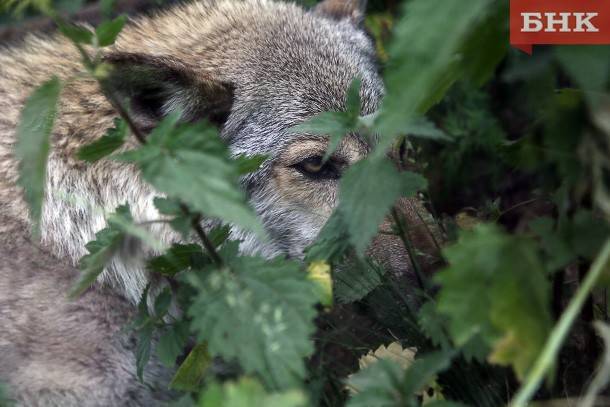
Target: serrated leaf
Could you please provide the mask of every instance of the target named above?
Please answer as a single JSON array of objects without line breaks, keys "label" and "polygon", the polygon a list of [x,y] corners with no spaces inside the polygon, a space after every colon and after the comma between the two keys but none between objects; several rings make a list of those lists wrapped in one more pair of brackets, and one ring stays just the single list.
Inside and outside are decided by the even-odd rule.
[{"label": "serrated leaf", "polygon": [[[381,112],[375,124],[375,130],[382,137],[378,154],[382,154],[396,136],[402,132],[414,118],[423,113],[444,94],[451,84],[462,74],[459,51],[477,26],[477,22],[484,14],[490,1],[486,0],[476,0],[466,7],[458,0],[451,0],[443,3],[441,10],[436,3],[425,0],[415,0],[405,3],[404,17],[399,20],[394,29],[394,38],[389,48],[390,59],[384,75],[387,86],[387,93],[384,99]],[[443,29],[430,29],[430,27],[443,27]]]},{"label": "serrated leaf", "polygon": [[407,370],[404,377],[402,387],[403,391],[407,394],[415,394],[422,390],[427,385],[432,383],[435,379],[437,373],[441,372],[448,368],[454,353],[450,351],[446,352],[437,352],[429,353],[420,358],[419,356],[412,365]]},{"label": "serrated leaf", "polygon": [[304,407],[307,405],[307,399],[301,390],[290,390],[280,393],[267,393],[262,385],[257,381],[248,377],[241,377],[238,382],[231,382],[220,384],[214,382],[209,385],[201,395],[199,402],[200,407],[214,406],[219,407]]},{"label": "serrated leaf", "polygon": [[382,277],[385,273],[385,269],[367,260],[362,260],[358,258],[352,258],[347,260],[337,268],[336,272],[333,275],[333,282],[335,295],[339,303],[349,303],[357,301],[363,298],[382,284]]},{"label": "serrated leaf", "polygon": [[407,172],[399,172],[391,162],[384,158],[371,157],[353,164],[342,177],[339,193],[340,203],[338,209],[346,225],[350,243],[354,246],[358,254],[362,254],[377,231],[380,224],[398,197],[412,196],[419,190],[426,188],[427,184],[426,179],[418,174]]},{"label": "serrated leaf", "polygon": [[94,32],[85,26],[68,23],[59,22],[58,27],[60,32],[75,43],[80,44],[92,44],[94,36]]},{"label": "serrated leaf", "polygon": [[107,219],[107,226],[95,234],[95,240],[88,242],[86,246],[88,254],[82,257],[79,262],[80,274],[78,280],[71,289],[69,295],[72,299],[84,293],[103,271],[106,265],[112,258],[119,247],[126,233],[125,226],[133,222],[128,205],[120,205],[113,214],[109,215]]},{"label": "serrated leaf", "polygon": [[127,20],[127,16],[121,15],[110,21],[106,21],[100,24],[96,29],[95,34],[97,38],[98,42],[98,46],[103,47],[108,46],[114,44],[117,37],[123,28]]},{"label": "serrated leaf", "polygon": [[394,342],[387,347],[382,346],[373,353],[369,352],[364,361],[359,361],[361,371],[349,377],[348,388],[354,396],[348,401],[348,407],[359,406],[394,406],[399,407],[421,405],[416,400],[416,396],[423,396],[422,404],[426,404],[432,400],[442,398],[441,388],[436,381],[436,374],[448,368],[454,352],[436,352],[414,359],[416,348],[403,349],[399,343]]},{"label": "serrated leaf", "polygon": [[107,133],[99,139],[89,144],[82,147],[78,150],[77,157],[82,160],[90,162],[95,162],[109,155],[123,145],[127,133],[128,127],[125,121],[117,118],[114,121],[114,127],[107,130]]},{"label": "serrated leaf", "polygon": [[182,321],[165,327],[156,346],[156,352],[160,361],[168,367],[172,367],[176,364],[176,360],[184,351],[189,335],[189,327],[188,322]]},{"label": "serrated leaf", "polygon": [[19,161],[19,174],[18,183],[23,189],[25,199],[28,205],[30,218],[34,226],[34,233],[38,234],[45,187],[47,161],[50,145],[50,135],[52,131],[57,110],[57,105],[61,89],[61,82],[55,77],[37,88],[27,100],[21,113],[16,132],[16,142],[15,151],[16,157]]},{"label": "serrated leaf", "polygon": [[[306,374],[303,359],[313,352],[313,344],[309,338],[315,329],[313,322],[316,313],[314,307],[318,300],[314,285],[301,270],[299,263],[280,259],[267,261],[257,257],[234,257],[234,249],[225,244],[221,253],[230,269],[208,270],[200,275],[191,274],[186,276],[198,293],[187,313],[193,318],[192,326],[199,340],[207,342],[211,354],[229,360],[236,359],[246,373],[258,373],[270,388],[288,388],[300,384]],[[243,339],[247,337],[249,346],[244,347]]]},{"label": "serrated leaf", "polygon": [[158,190],[166,194],[168,198],[173,198],[185,203],[194,210],[200,212],[205,216],[215,217],[235,224],[263,235],[263,229],[254,212],[247,203],[238,181],[239,176],[238,165],[229,158],[228,149],[218,135],[217,130],[201,123],[193,124],[178,124],[179,115],[174,114],[165,118],[148,137],[147,143],[138,149],[116,156],[117,160],[131,162],[138,166],[144,179]]},{"label": "serrated leaf", "polygon": [[415,395],[405,395],[398,385],[402,382],[404,375],[404,371],[397,362],[385,359],[381,359],[362,370],[351,376],[347,384],[348,388],[355,394],[347,401],[347,407],[361,407],[380,406],[395,407],[407,405],[409,399],[413,399]]},{"label": "serrated leaf", "polygon": [[204,343],[200,343],[193,348],[174,376],[170,384],[170,388],[183,391],[196,391],[200,390],[200,385],[204,375],[212,362],[212,359],[208,352],[207,345]]},{"label": "serrated leaf", "polygon": [[544,345],[552,324],[549,309],[549,284],[544,270],[535,250],[535,245],[522,238],[506,235],[493,225],[479,224],[471,231],[461,232],[459,242],[443,251],[450,265],[436,276],[437,281],[442,285],[438,299],[438,310],[449,318],[449,331],[457,345],[462,346],[477,334],[492,348],[491,360],[496,363],[512,365],[518,377],[522,378]]},{"label": "serrated leaf", "polygon": [[172,301],[172,293],[170,288],[166,287],[162,292],[158,294],[155,300],[153,308],[154,310],[154,314],[156,318],[162,318],[168,311]]},{"label": "serrated leaf", "polygon": [[439,346],[443,349],[447,349],[449,346],[449,339],[444,331],[448,320],[437,312],[434,302],[428,301],[419,309],[418,316],[418,323],[423,332],[431,341],[434,345]]}]

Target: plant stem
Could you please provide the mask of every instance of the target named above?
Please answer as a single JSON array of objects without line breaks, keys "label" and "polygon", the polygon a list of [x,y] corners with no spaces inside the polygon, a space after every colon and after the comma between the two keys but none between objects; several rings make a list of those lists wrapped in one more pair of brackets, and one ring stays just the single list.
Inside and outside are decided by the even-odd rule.
[{"label": "plant stem", "polygon": [[207,235],[203,229],[200,224],[201,218],[202,217],[198,216],[193,219],[192,225],[207,251],[210,256],[215,263],[220,266],[223,264],[223,260],[218,254],[213,244],[209,239]]},{"label": "plant stem", "polygon": [[610,259],[610,239],[608,239],[597,257],[591,266],[585,278],[549,336],[542,352],[537,359],[518,392],[511,402],[511,407],[525,407],[534,394],[537,390],[544,377],[547,373],[556,359],[557,355],[571,328],[575,320],[579,314],[587,298],[605,269]]},{"label": "plant stem", "polygon": [[429,292],[429,284],[426,278],[425,278],[417,260],[415,257],[415,252],[404,227],[404,218],[401,217],[396,209],[393,207],[391,211],[391,215],[398,230],[399,235],[408,253],[409,258],[412,265],[414,269],[416,278],[421,290],[425,292]]},{"label": "plant stem", "polygon": [[[219,266],[222,266],[224,262],[223,261],[219,254],[218,254],[214,245],[205,232],[201,226],[201,222],[202,218],[200,214],[198,214],[192,218],[191,225],[195,231],[212,260],[215,263]],[[183,213],[188,217],[191,213],[189,209],[186,205],[181,203],[180,207]]]},{"label": "plant stem", "polygon": [[127,110],[122,104],[107,87],[103,81],[99,81],[102,91],[108,100],[118,113],[121,117],[127,124],[130,130],[135,137],[142,145],[146,144],[146,138],[145,136],[132,119]]}]

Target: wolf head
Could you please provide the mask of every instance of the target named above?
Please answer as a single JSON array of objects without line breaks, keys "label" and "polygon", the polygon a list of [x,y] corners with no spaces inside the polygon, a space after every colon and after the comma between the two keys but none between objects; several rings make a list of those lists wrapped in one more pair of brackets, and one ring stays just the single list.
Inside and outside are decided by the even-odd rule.
[{"label": "wolf head", "polygon": [[[378,108],[383,94],[383,85],[376,66],[374,46],[361,27],[363,10],[356,0],[325,0],[312,10],[307,11],[295,5],[261,0],[236,1],[218,0],[183,5],[157,16],[137,19],[122,32],[117,43],[102,56],[114,68],[108,83],[113,92],[128,103],[137,125],[144,130],[151,129],[166,114],[179,109],[186,121],[208,120],[218,125],[222,136],[234,154],[263,154],[270,157],[259,170],[243,178],[243,187],[270,236],[265,242],[237,229],[233,237],[241,239],[243,252],[272,256],[284,254],[294,258],[302,258],[304,249],[313,242],[338,202],[338,185],[342,174],[350,165],[366,156],[371,146],[356,134],[347,135],[328,161],[321,162],[328,143],[327,137],[295,133],[288,129],[320,112],[344,109],[348,90],[354,78],[360,78],[361,114],[370,114]],[[84,167],[72,157],[79,146],[100,136],[116,114],[93,84],[84,81],[66,87],[54,136],[54,150],[49,161],[47,194],[43,216],[43,236],[59,253],[76,259],[83,254],[85,244],[104,223],[103,216],[91,209],[94,204],[110,210],[128,201],[137,220],[158,218],[151,199],[157,194],[144,184],[134,170],[116,163],[102,162]],[[102,277],[106,281],[124,291],[127,297],[136,302],[147,280],[141,260],[132,253],[116,258]],[[400,272],[410,271],[409,257],[398,238],[381,233],[374,241],[370,252],[383,263]],[[414,200],[402,200],[396,205],[411,224],[415,243],[427,249],[434,246],[422,219],[422,207]],[[68,44],[51,46],[35,42],[29,48],[46,55],[44,61],[75,58]],[[83,195],[86,203],[78,208],[57,197],[57,190]],[[155,229],[166,242],[175,239],[167,229]],[[52,69],[61,75],[73,74],[78,67]]]}]

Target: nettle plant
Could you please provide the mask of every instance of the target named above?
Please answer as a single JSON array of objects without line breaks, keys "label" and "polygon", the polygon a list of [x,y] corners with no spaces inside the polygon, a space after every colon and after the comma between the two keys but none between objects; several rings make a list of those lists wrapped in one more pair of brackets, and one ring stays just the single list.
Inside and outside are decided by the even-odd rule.
[{"label": "nettle plant", "polygon": [[[479,87],[491,77],[507,50],[505,6],[489,0],[457,1],[414,0],[407,2],[402,19],[396,20],[384,70],[387,92],[380,110],[372,116],[360,116],[357,78],[350,88],[346,112],[325,112],[298,126],[298,130],[329,136],[328,157],[345,134],[356,132],[374,141],[372,154],[345,171],[340,184],[340,203],[302,262],[279,257],[272,259],[239,255],[239,241],[228,240],[230,224],[265,234],[239,186],[239,177],[257,169],[266,157],[232,157],[214,127],[204,123],[181,123],[177,114],[167,116],[151,133],[145,136],[130,117],[130,113],[105,83],[110,67],[101,61],[99,49],[112,45],[127,19],[123,16],[102,23],[94,30],[65,22],[47,6],[42,9],[56,20],[60,30],[80,50],[86,74],[96,78],[120,117],[104,137],[81,149],[77,155],[84,161],[117,160],[137,166],[143,179],[161,193],[154,204],[167,222],[184,237],[186,242],[163,248],[147,228],[131,219],[129,206],[121,206],[107,216],[107,224],[87,246],[89,253],[80,260],[81,275],[69,295],[79,296],[94,282],[125,238],[135,238],[162,253],[148,260],[148,270],[170,281],[168,288],[153,296],[146,290],[140,302],[138,315],[128,328],[138,331],[137,366],[140,378],[152,352],[177,372],[169,386],[183,394],[181,403],[207,405],[266,405],[296,406],[344,403],[351,406],[392,405],[499,405],[509,400],[504,381],[515,387],[508,370],[495,368],[486,363],[510,367],[521,386],[511,401],[516,407],[527,404],[546,377],[551,377],[556,357],[580,309],[609,261],[610,245],[605,228],[587,257],[594,260],[583,282],[554,327],[550,309],[550,272],[584,254],[562,251],[561,265],[552,252],[565,243],[563,231],[576,217],[566,217],[558,227],[551,218],[538,218],[534,233],[508,234],[491,221],[467,228],[443,252],[447,265],[435,276],[418,275],[420,285],[407,292],[364,255],[366,247],[398,197],[427,190],[426,178],[416,173],[398,170],[386,156],[389,149],[407,146],[417,138],[451,143],[449,135],[423,116],[459,80]],[[335,310],[366,304],[388,321],[380,341],[401,343],[401,349],[416,346],[409,363],[377,353],[378,361],[349,376],[329,378],[321,370],[325,345],[334,339],[316,334],[316,325]],[[56,77],[41,85],[29,98],[22,113],[16,150],[21,162],[20,179],[36,225],[40,217],[50,136],[62,84]],[[586,401],[590,404],[605,383],[607,368],[592,382]],[[570,70],[570,56],[557,53],[577,83],[587,77],[575,68]],[[394,231],[412,248],[400,217],[394,216]],[[128,137],[136,137],[140,147],[118,153]],[[590,213],[581,212],[579,225],[595,223]],[[205,219],[214,219],[221,225],[209,230],[201,227]],[[370,350],[354,340],[356,355]],[[608,338],[610,328],[599,324],[600,332]],[[184,312],[169,312],[174,303]],[[337,265],[348,262],[338,274]]]}]

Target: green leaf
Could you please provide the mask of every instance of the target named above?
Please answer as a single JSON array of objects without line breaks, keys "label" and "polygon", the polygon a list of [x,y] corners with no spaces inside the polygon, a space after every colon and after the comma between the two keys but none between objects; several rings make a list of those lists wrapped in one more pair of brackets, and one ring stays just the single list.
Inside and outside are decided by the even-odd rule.
[{"label": "green leaf", "polygon": [[450,141],[453,139],[434,124],[424,117],[420,117],[410,122],[404,127],[403,132],[413,137],[425,139],[438,140]]},{"label": "green leaf", "polygon": [[172,293],[170,288],[166,287],[161,293],[159,293],[155,299],[154,306],[154,316],[158,319],[162,318],[168,311],[172,301]]},{"label": "green leaf", "polygon": [[333,281],[334,293],[339,303],[349,303],[357,301],[363,298],[376,288],[382,284],[382,277],[385,273],[385,269],[367,260],[362,260],[358,258],[351,258],[337,268],[333,275]]},{"label": "green leaf", "polygon": [[[554,54],[561,66],[581,90],[588,91],[597,92],[601,93],[605,91],[610,78],[609,74],[610,70],[610,47],[597,45],[565,45],[553,47]],[[590,101],[595,101],[595,95],[585,92]]]},{"label": "green leaf", "polygon": [[199,402],[200,407],[214,406],[219,407],[303,407],[308,406],[307,399],[301,390],[290,390],[280,393],[267,393],[262,385],[257,381],[248,377],[241,377],[238,382],[231,382],[220,384],[213,382],[209,385],[201,395]]},{"label": "green leaf", "polygon": [[340,203],[337,210],[341,212],[349,234],[349,240],[359,254],[363,253],[373,236],[377,233],[379,225],[387,214],[397,198],[412,196],[419,190],[426,188],[427,182],[421,175],[409,172],[399,172],[391,162],[384,158],[370,157],[351,166],[345,173],[342,178],[339,191]]},{"label": "green leaf", "polygon": [[425,0],[414,0],[405,3],[404,16],[397,23],[394,32],[394,39],[389,48],[390,59],[384,75],[387,88],[387,93],[384,99],[381,112],[375,125],[376,132],[381,135],[380,154],[390,145],[395,136],[399,135],[419,115],[423,113],[446,92],[449,87],[462,73],[459,53],[470,34],[477,26],[477,22],[484,14],[490,2],[486,0],[477,0],[470,2],[468,8],[459,0],[444,1],[441,9],[436,3]]},{"label": "green leaf", "polygon": [[200,390],[200,384],[206,372],[212,363],[212,359],[208,352],[206,344],[202,343],[194,347],[177,371],[170,384],[170,388],[183,391],[192,391],[192,392]]},{"label": "green leaf", "polygon": [[206,256],[200,246],[195,244],[175,244],[170,247],[165,254],[151,258],[147,262],[147,269],[156,273],[171,277],[180,272],[188,269],[192,266],[204,266],[207,262]]},{"label": "green leaf", "polygon": [[136,362],[137,376],[141,383],[143,380],[143,375],[144,369],[150,358],[151,350],[152,337],[154,329],[154,326],[150,321],[138,330],[138,335],[136,351]]},{"label": "green leaf", "polygon": [[[197,295],[187,313],[193,318],[192,326],[199,340],[207,342],[211,354],[229,360],[236,359],[247,373],[258,373],[270,388],[287,388],[300,385],[305,376],[304,358],[313,353],[313,345],[310,338],[315,329],[313,319],[316,315],[314,306],[318,301],[315,285],[302,270],[299,263],[282,259],[266,260],[256,257],[236,257],[235,248],[229,248],[226,244],[220,252],[230,269],[208,270],[198,275],[190,274],[185,276],[197,291]],[[244,338],[248,338],[248,346],[244,346]]]},{"label": "green leaf", "polygon": [[193,124],[178,124],[178,115],[174,114],[165,118],[148,137],[146,144],[138,149],[121,154],[115,159],[134,163],[140,168],[143,178],[158,190],[166,194],[168,198],[177,199],[205,216],[215,217],[233,223],[263,235],[263,228],[252,209],[247,204],[244,194],[239,185],[239,169],[236,161],[230,159],[228,149],[218,135],[217,130],[201,123]]},{"label": "green leaf", "polygon": [[70,297],[74,298],[79,296],[86,291],[103,271],[106,265],[113,257],[125,237],[125,225],[132,224],[133,220],[127,205],[121,205],[107,219],[107,226],[95,234],[95,240],[88,242],[86,246],[88,253],[80,259],[79,266],[81,272],[77,281],[70,291]]},{"label": "green leaf", "polygon": [[565,233],[569,236],[570,243],[575,253],[589,260],[594,260],[602,247],[606,239],[610,234],[610,227],[606,220],[599,215],[594,215],[591,211],[584,209],[579,209],[574,215],[570,226],[569,232]]},{"label": "green leaf", "polygon": [[181,321],[181,322],[166,326],[163,331],[156,346],[156,352],[160,361],[168,367],[172,367],[176,364],[176,360],[184,351],[189,335],[189,324],[185,321]]},{"label": "green leaf", "polygon": [[129,329],[135,329],[137,332],[137,343],[135,352],[136,360],[136,370],[137,376],[142,383],[143,379],[143,371],[150,358],[151,345],[154,328],[154,319],[149,315],[148,308],[148,304],[150,284],[147,284],[140,298],[137,308],[138,311],[135,317],[126,328]]},{"label": "green leaf", "polygon": [[360,102],[359,94],[361,87],[361,79],[355,78],[348,89],[346,105],[345,111],[335,112],[323,112],[311,118],[305,122],[292,127],[287,131],[295,133],[300,133],[329,136],[329,141],[328,146],[322,161],[326,161],[333,154],[343,137],[349,133],[357,131],[359,126]]},{"label": "green leaf", "polygon": [[185,207],[181,205],[180,201],[176,199],[171,199],[159,197],[155,197],[153,203],[159,212],[164,215],[174,216],[170,221],[170,226],[176,231],[186,240],[193,231],[193,220],[195,219],[195,215],[189,211],[187,206],[185,213]]},{"label": "green leaf", "polygon": [[127,16],[122,15],[110,21],[106,21],[100,24],[96,29],[95,35],[96,34],[99,46],[102,47],[113,45],[118,35],[121,31],[127,20]]},{"label": "green leaf", "polygon": [[94,36],[94,32],[85,26],[59,22],[58,24],[59,30],[62,34],[71,40],[75,43],[80,44],[92,44]]},{"label": "green leaf", "polygon": [[124,120],[117,118],[114,121],[114,127],[108,130],[104,136],[97,140],[89,144],[82,147],[78,150],[77,157],[82,160],[90,162],[95,162],[107,156],[122,146],[124,142],[128,127]]},{"label": "green leaf", "polygon": [[428,387],[434,384],[438,373],[448,368],[454,352],[433,352],[417,358],[405,371],[395,360],[379,359],[362,370],[351,376],[348,382],[348,387],[354,394],[347,404],[348,407],[389,406],[396,407],[420,405],[416,400],[416,396],[421,394]]},{"label": "green leaf", "polygon": [[30,216],[34,226],[34,234],[38,233],[42,209],[45,185],[47,161],[50,145],[50,135],[53,128],[61,86],[60,80],[54,77],[36,89],[32,95],[28,98],[22,111],[16,132],[17,138],[15,149],[16,157],[19,161],[19,185],[23,187],[25,199],[29,206]]},{"label": "green leaf", "polygon": [[423,332],[431,341],[435,346],[439,346],[443,349],[447,349],[449,346],[449,339],[445,331],[448,320],[437,312],[434,302],[428,301],[419,309],[418,316],[418,324]]},{"label": "green leaf", "polygon": [[519,378],[523,377],[544,345],[552,324],[549,309],[549,284],[544,270],[531,241],[518,237],[506,235],[493,225],[479,224],[471,231],[463,232],[456,244],[443,250],[450,265],[436,276],[441,286],[438,299],[438,310],[449,318],[449,332],[458,346],[465,345],[475,334],[480,334],[483,341],[492,347],[491,360],[495,363],[512,365]]},{"label": "green leaf", "polygon": [[266,155],[259,154],[251,156],[240,155],[235,158],[238,168],[238,173],[241,175],[245,175],[257,171],[261,166],[269,157]]},{"label": "green leaf", "polygon": [[341,259],[349,248],[349,244],[346,225],[342,218],[341,214],[335,210],[320,231],[316,240],[306,251],[306,261],[311,262],[319,260],[325,260],[330,262],[334,262]]},{"label": "green leaf", "polygon": [[447,369],[449,366],[454,353],[452,352],[433,352],[415,360],[415,361],[407,370],[404,376],[402,391],[407,394],[415,394],[419,392],[427,385],[435,381],[436,374]]},{"label": "green leaf", "polygon": [[413,404],[414,395],[405,395],[400,387],[400,384],[404,377],[404,371],[398,363],[387,359],[379,359],[364,369],[351,376],[347,384],[348,388],[355,394],[349,399],[347,405],[348,407],[393,406],[404,406],[409,405],[409,401]]},{"label": "green leaf", "polygon": [[546,265],[547,271],[552,272],[560,269],[576,259],[576,255],[563,234],[555,230],[555,224],[554,220],[548,217],[540,217],[530,222],[529,227],[536,235],[540,240],[542,248],[546,255]]}]

